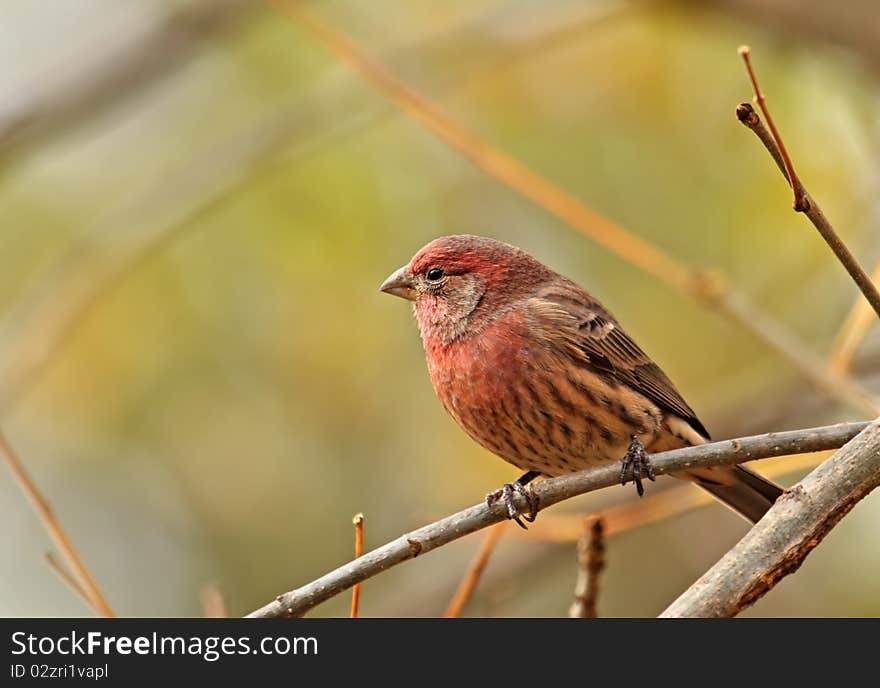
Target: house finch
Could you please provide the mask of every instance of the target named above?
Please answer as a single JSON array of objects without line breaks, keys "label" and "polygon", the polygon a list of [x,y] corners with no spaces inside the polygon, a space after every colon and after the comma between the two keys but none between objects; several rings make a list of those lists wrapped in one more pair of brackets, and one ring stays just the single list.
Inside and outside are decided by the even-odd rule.
[{"label": "house finch", "polygon": [[[572,281],[556,273],[519,248],[485,237],[463,235],[442,237],[428,244],[383,283],[380,290],[412,301],[425,350],[431,381],[442,404],[468,435],[485,448],[527,472],[519,480],[488,496],[490,503],[503,497],[511,517],[523,526],[512,493],[532,494],[523,487],[535,477],[575,472],[599,463],[623,460],[622,483],[630,470],[640,496],[642,475],[655,479],[646,453],[705,443],[710,435],[670,380],[598,301]],[[674,475],[693,481],[752,522],[759,520],[783,490],[742,466],[688,470]],[[533,521],[537,505],[529,501],[531,514],[522,516]]]}]

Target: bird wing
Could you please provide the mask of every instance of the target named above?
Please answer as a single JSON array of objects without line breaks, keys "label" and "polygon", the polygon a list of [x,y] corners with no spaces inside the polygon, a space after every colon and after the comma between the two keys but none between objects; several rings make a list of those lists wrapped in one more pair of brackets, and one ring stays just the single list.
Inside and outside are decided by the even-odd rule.
[{"label": "bird wing", "polygon": [[596,372],[609,376],[637,391],[655,403],[662,409],[686,420],[695,430],[708,439],[709,434],[669,378],[620,326],[613,316],[599,303],[573,282],[563,280],[545,288],[528,301],[527,308],[540,322],[545,337],[562,337],[567,349],[575,362],[587,365]]}]

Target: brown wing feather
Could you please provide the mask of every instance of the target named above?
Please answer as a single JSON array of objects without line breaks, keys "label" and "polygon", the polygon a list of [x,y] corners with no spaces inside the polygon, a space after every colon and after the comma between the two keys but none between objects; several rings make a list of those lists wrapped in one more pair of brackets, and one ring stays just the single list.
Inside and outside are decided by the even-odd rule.
[{"label": "brown wing feather", "polygon": [[708,439],[708,433],[693,411],[666,375],[620,326],[614,317],[600,304],[582,289],[572,282],[565,279],[542,290],[538,297],[530,300],[531,310],[546,322],[551,321],[557,330],[563,321],[567,324],[563,331],[576,360],[627,385],[650,399],[662,409],[683,418],[699,433]]}]

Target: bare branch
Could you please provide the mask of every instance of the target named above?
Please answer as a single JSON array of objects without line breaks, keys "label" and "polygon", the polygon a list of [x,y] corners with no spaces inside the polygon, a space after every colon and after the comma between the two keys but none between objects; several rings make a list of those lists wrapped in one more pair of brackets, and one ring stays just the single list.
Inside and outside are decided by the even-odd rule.
[{"label": "bare branch", "polygon": [[745,64],[747,72],[753,88],[755,101],[766,119],[775,148],[779,154],[773,156],[778,165],[781,161],[784,176],[789,183],[794,193],[794,201],[793,206],[796,211],[802,212],[807,209],[805,198],[806,191],[795,171],[790,157],[766,105],[766,100],[759,86],[756,75],[752,66],[750,56],[750,48],[746,46],[741,46],[738,51]]},{"label": "bare branch", "polygon": [[569,616],[573,618],[598,618],[597,605],[599,589],[599,577],[605,565],[604,519],[600,516],[584,519],[584,531],[577,544],[578,562],[578,576],[575,588],[575,600],[569,611]]},{"label": "bare branch", "polygon": [[880,419],[877,419],[801,481],[782,495],[762,519],[745,536],[742,540],[663,612],[662,617],[733,617],[758,600],[784,577],[797,570],[805,558],[834,526],[864,497],[880,484]]},{"label": "bare branch", "polygon": [[743,45],[740,50],[755,92],[755,99],[764,115],[770,130],[769,136],[764,124],[752,106],[746,103],[739,104],[736,111],[738,119],[756,134],[774,159],[792,188],[794,193],[794,209],[805,214],[816,228],[850,275],[876,313],[880,318],[880,292],[842,240],[815,200],[808,192],[795,172],[789,155],[771,117],[751,64],[749,49]]},{"label": "bare branch", "polygon": [[79,555],[69,537],[54,514],[48,502],[29,475],[4,435],[0,431],[0,455],[8,467],[17,485],[31,504],[49,535],[69,566],[78,584],[77,588],[85,594],[91,607],[102,617],[114,617],[113,612],[92,576]]},{"label": "bare branch", "polygon": [[[300,588],[280,595],[273,601],[248,615],[253,618],[302,616],[311,609],[354,585],[396,565],[506,519],[507,507],[499,502],[489,508],[484,502],[401,536],[384,545]],[[651,460],[657,475],[694,468],[735,463],[783,455],[818,451],[840,447],[868,425],[864,423],[845,423],[831,426],[766,434],[664,452],[653,455]],[[534,488],[542,509],[569,498],[602,488],[619,484],[620,467],[616,462],[577,473],[540,481]],[[524,511],[528,508],[525,500],[517,496],[519,508]]]},{"label": "bare branch", "polygon": [[[362,513],[358,513],[353,517],[352,521],[355,527],[355,559],[359,558],[363,553],[363,539],[364,517]],[[360,583],[353,585],[350,613],[350,618],[358,618]]]},{"label": "bare branch", "polygon": [[474,591],[505,527],[506,523],[499,523],[489,529],[479,550],[472,561],[460,584],[443,615],[444,618],[458,618]]}]

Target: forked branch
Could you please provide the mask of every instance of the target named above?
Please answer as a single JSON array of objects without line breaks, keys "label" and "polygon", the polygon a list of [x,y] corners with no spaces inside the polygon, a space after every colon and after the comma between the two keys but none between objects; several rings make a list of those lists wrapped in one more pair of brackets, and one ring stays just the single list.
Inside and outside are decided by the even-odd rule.
[{"label": "forked branch", "polygon": [[781,579],[797,570],[809,553],[840,520],[864,497],[880,484],[880,419],[877,419],[801,481],[782,495],[768,512],[746,535],[742,540],[663,612],[662,617],[732,617],[748,607],[774,587]]},{"label": "forked branch", "polygon": [[[280,595],[273,601],[248,615],[253,618],[302,616],[311,609],[347,589],[392,567],[506,519],[507,513],[505,505],[499,502],[491,507],[481,503],[404,535],[332,571],[307,585]],[[660,475],[683,470],[709,466],[739,463],[757,459],[838,448],[866,427],[868,423],[847,423],[837,425],[767,434],[717,442],[659,453],[650,457],[656,473]],[[543,508],[584,493],[618,484],[620,469],[618,464],[612,463],[576,473],[540,481],[533,489]],[[516,496],[519,508],[524,511],[529,507],[523,498]]]}]

